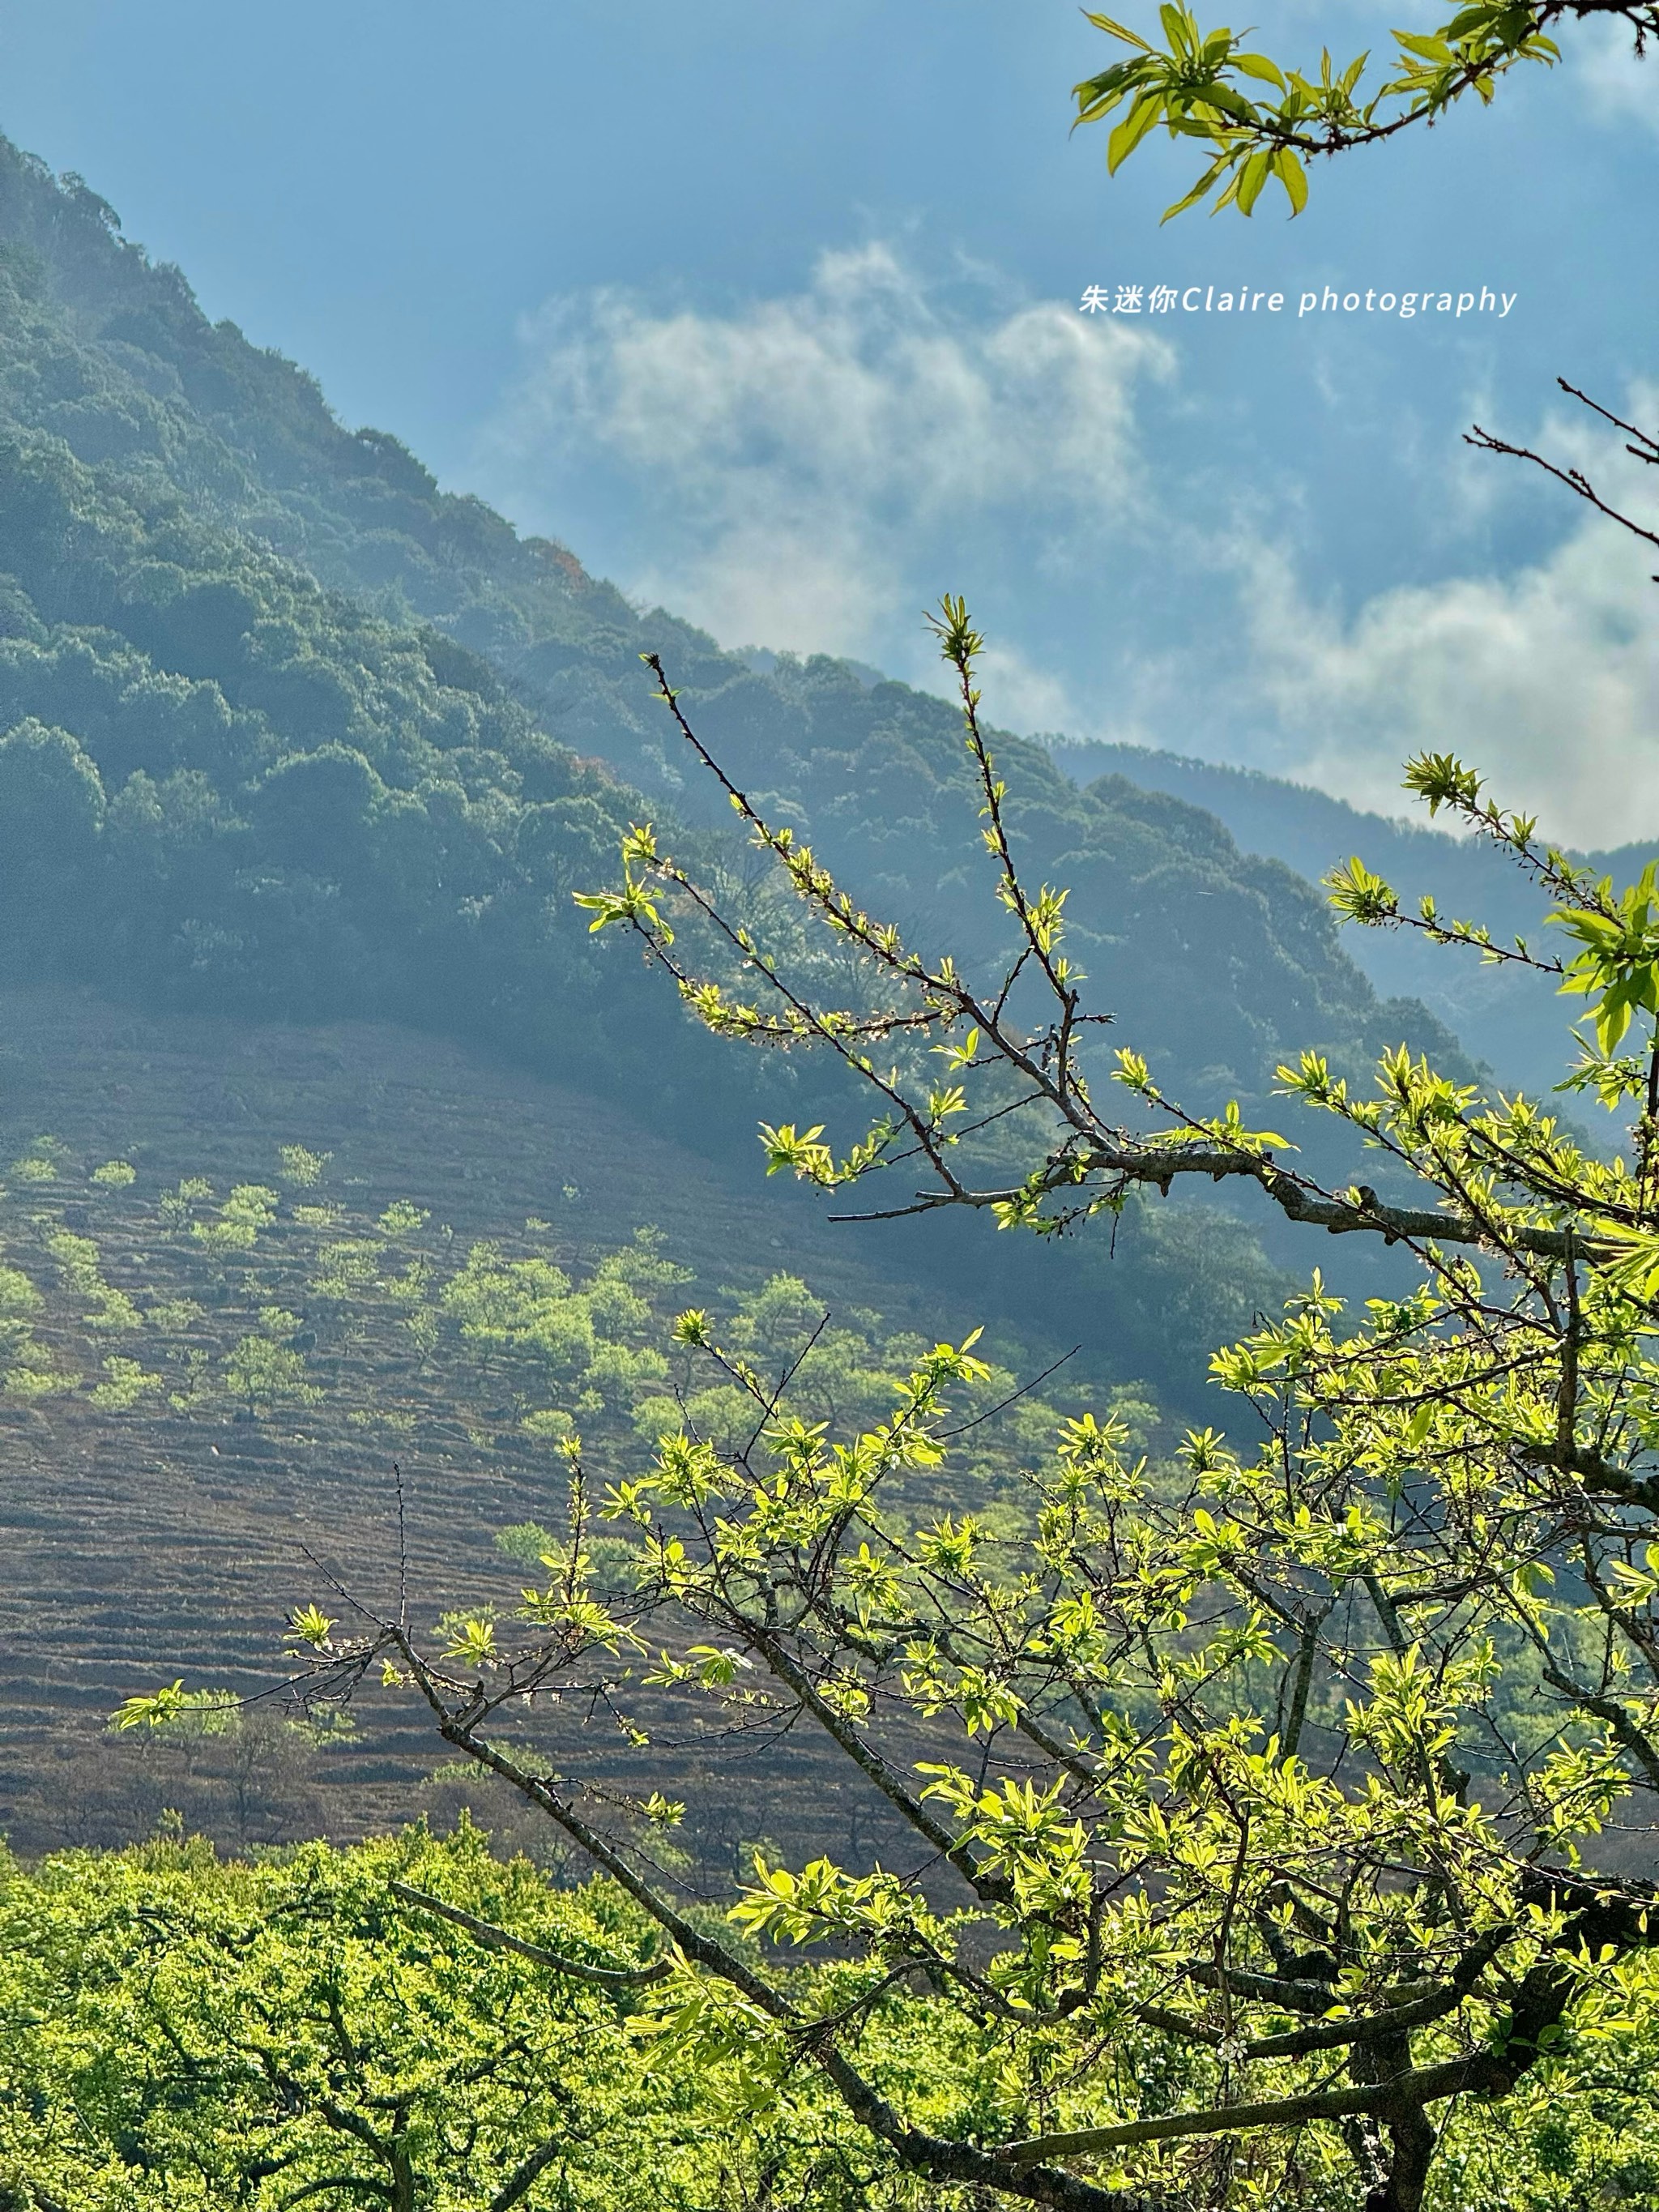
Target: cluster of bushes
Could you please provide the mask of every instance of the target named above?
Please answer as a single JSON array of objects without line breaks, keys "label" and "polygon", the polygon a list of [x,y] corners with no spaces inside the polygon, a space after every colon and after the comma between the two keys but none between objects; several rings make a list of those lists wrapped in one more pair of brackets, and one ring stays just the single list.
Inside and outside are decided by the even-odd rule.
[{"label": "cluster of bushes", "polygon": [[[692,2071],[678,2062],[682,1984],[587,1979],[654,1960],[649,1923],[606,1882],[559,1887],[527,1861],[492,1857],[485,1834],[465,1821],[447,1838],[416,1827],[343,1850],[316,1843],[230,1861],[177,1832],[114,1854],[64,1853],[32,1868],[0,1859],[0,2202],[21,2212],[181,2212],[381,2203],[398,2212],[972,2212],[973,2194],[908,2178],[836,2111],[805,2061],[779,2075],[747,2072],[741,2051]],[[1659,2203],[1659,2132],[1641,2088],[1659,2056],[1649,2022],[1566,2055],[1498,2117],[1472,2105],[1456,2117],[1442,2162],[1434,2212],[1571,2212],[1596,2203],[1641,2211]],[[895,1991],[873,2010],[859,2039],[865,2067],[941,2135],[972,2133],[985,2062],[959,2023],[919,1996]],[[495,1948],[414,1900],[429,1895],[530,1945],[532,1955]],[[1169,2056],[1150,2033],[1131,2058],[1144,2082],[1181,2093]],[[832,1963],[801,1972],[816,2002],[855,1992],[855,1970]]]},{"label": "cluster of bushes", "polygon": [[[580,1431],[616,1471],[684,1419],[720,1441],[753,1427],[753,1403],[736,1383],[704,1376],[671,1338],[674,1315],[692,1298],[716,1306],[723,1342],[762,1375],[791,1375],[792,1401],[805,1417],[836,1424],[875,1422],[927,1340],[864,1306],[832,1312],[800,1277],[781,1269],[745,1290],[669,1256],[660,1231],[644,1225],[598,1253],[579,1249],[539,1217],[465,1244],[428,1208],[404,1198],[375,1212],[332,1188],[327,1155],[295,1144],[280,1146],[264,1172],[224,1187],[197,1175],[161,1184],[124,1159],[83,1165],[60,1140],[43,1135],[9,1165],[0,1200],[0,1401],[73,1401],[110,1416],[276,1424],[289,1431],[349,1431],[432,1442],[463,1432],[485,1452],[535,1464],[549,1446]],[[964,1473],[977,1490],[1005,1484],[1024,1455],[1045,1444],[1058,1417],[1050,1399],[1021,1389],[1030,1342],[1003,1339],[972,1413],[1012,1403],[976,1429]],[[1097,1359],[1066,1374],[1067,1401],[1102,1397],[1149,1431],[1158,1413],[1149,1391],[1108,1384]]]}]

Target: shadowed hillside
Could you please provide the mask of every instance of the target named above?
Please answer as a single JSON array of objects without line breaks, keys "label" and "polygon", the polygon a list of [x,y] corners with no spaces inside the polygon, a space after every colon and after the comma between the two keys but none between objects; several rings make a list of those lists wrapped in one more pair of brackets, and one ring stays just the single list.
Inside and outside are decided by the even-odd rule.
[{"label": "shadowed hillside", "polygon": [[[102,1732],[118,1697],[173,1677],[252,1691],[278,1685],[283,1614],[337,1576],[368,1603],[395,1601],[400,1467],[412,1607],[513,1599],[536,1557],[503,1558],[499,1530],[563,1524],[567,1472],[559,1438],[579,1429],[596,1480],[629,1475],[696,1378],[671,1353],[669,1319],[688,1303],[708,1306],[768,1369],[797,1358],[806,1331],[830,1319],[803,1382],[840,1422],[879,1419],[904,1358],[968,1318],[818,1223],[802,1202],[767,1194],[575,1092],[385,1026],[299,1029],[139,1016],[89,999],[37,992],[0,998],[0,1524],[7,1534],[0,1586],[0,1823],[20,1845],[112,1839],[175,1804],[234,1843],[324,1826],[337,1834],[409,1816],[434,1747],[408,1708],[395,1728],[313,1743],[271,1712],[252,1741],[147,1746]],[[980,1430],[954,1484],[994,1483],[1053,1428],[1053,1407],[1123,1401],[1106,1362],[1093,1357]],[[1050,1363],[1055,1347],[1002,1331],[991,1403]],[[724,1409],[693,1390],[699,1419],[718,1429]]]},{"label": "shadowed hillside", "polygon": [[[1073,743],[1055,738],[1050,745],[1058,763],[1082,783],[1122,778],[1207,810],[1224,824],[1242,849],[1279,860],[1313,882],[1357,854],[1392,884],[1409,912],[1426,893],[1445,915],[1482,922],[1500,944],[1522,936],[1536,939],[1547,909],[1522,872],[1496,849],[1431,827],[1425,813],[1413,822],[1362,811],[1321,791],[1248,770],[1137,746]],[[1520,970],[1482,965],[1473,954],[1456,957],[1404,931],[1350,931],[1344,944],[1380,991],[1419,996],[1505,1083],[1547,1093],[1577,1057],[1566,1028],[1571,1014],[1545,981]],[[1638,877],[1656,850],[1652,842],[1573,856],[1622,883]]]}]

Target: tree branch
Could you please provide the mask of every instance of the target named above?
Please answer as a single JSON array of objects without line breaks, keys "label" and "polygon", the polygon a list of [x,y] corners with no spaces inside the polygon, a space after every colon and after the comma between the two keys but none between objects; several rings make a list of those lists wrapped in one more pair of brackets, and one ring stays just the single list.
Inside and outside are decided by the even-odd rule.
[{"label": "tree branch", "polygon": [[1013,2162],[1091,2154],[1095,2152],[1190,2136],[1229,2134],[1317,2119],[1368,2115],[1379,2118],[1468,2092],[1499,2094],[1511,2085],[1504,2063],[1485,2053],[1352,2088],[1176,2114],[1100,2129],[1038,2137],[1000,2148],[998,2158]]},{"label": "tree branch", "polygon": [[564,1975],[599,1987],[618,1990],[637,1987],[665,1978],[672,1970],[672,1962],[665,1960],[636,1969],[617,1969],[597,1967],[533,1944],[443,1900],[394,1880],[387,1887],[398,1899],[461,1927],[487,1948],[517,1954]]},{"label": "tree branch", "polygon": [[552,2137],[523,2160],[490,2201],[487,2212],[508,2212],[509,2208],[520,2201],[541,2174],[566,2148],[568,2136],[562,2135]]}]

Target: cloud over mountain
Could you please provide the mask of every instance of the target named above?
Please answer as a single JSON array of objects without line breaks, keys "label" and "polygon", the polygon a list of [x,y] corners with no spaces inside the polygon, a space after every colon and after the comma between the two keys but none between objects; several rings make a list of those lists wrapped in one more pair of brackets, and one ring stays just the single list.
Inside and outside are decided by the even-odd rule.
[{"label": "cloud over mountain", "polygon": [[[1280,728],[1279,769],[1364,805],[1401,812],[1398,763],[1418,750],[1454,750],[1480,769],[1504,804],[1538,812],[1547,832],[1591,848],[1659,833],[1659,598],[1651,550],[1610,522],[1589,514],[1547,556],[1512,570],[1401,585],[1370,596],[1347,618],[1317,603],[1285,561],[1253,556],[1245,595],[1257,682]],[[1583,420],[1547,422],[1540,441],[1561,463],[1584,468],[1604,495],[1649,525],[1659,520],[1659,504],[1626,462],[1621,475],[1616,443],[1591,435]],[[1633,392],[1626,406],[1638,422],[1655,420],[1659,396],[1650,388]]]},{"label": "cloud over mountain", "polygon": [[[1060,539],[1133,510],[1146,486],[1134,430],[1136,389],[1172,369],[1172,348],[1144,327],[1083,322],[1068,303],[1007,304],[977,271],[949,283],[925,277],[890,245],[823,253],[805,290],[721,311],[666,306],[614,289],[550,303],[525,331],[529,366],[488,434],[496,467],[554,493],[565,471],[599,457],[631,482],[641,504],[643,550],[626,580],[632,592],[680,608],[726,641],[891,659],[897,640],[915,635],[919,600],[958,581],[965,538],[994,544],[1006,526]],[[1004,678],[1025,694],[1024,719],[1044,720],[1065,709],[1065,689],[1005,657]]]},{"label": "cloud over mountain", "polygon": [[[1592,846],[1659,829],[1659,610],[1639,546],[1593,516],[1524,562],[1493,556],[1494,520],[1540,488],[1510,465],[1465,468],[1451,416],[1407,440],[1399,466],[1439,485],[1432,572],[1355,594],[1298,554],[1293,476],[1275,519],[1247,476],[1227,481],[1192,459],[1185,344],[1155,324],[1079,317],[1073,302],[1012,301],[993,271],[967,266],[945,280],[891,244],[823,252],[801,291],[716,308],[607,288],[550,301],[524,329],[525,367],[486,433],[489,471],[555,515],[578,482],[613,532],[600,551],[635,599],[680,610],[727,644],[846,654],[929,685],[941,681],[919,617],[943,588],[963,589],[995,641],[983,674],[994,718],[1014,727],[1121,738],[1255,763],[1390,812],[1402,810],[1399,764],[1413,750],[1458,750],[1480,763],[1510,803],[1535,809],[1553,832]],[[1613,487],[1617,463],[1585,418],[1547,421],[1537,437]],[[1638,392],[1637,420],[1659,411]]]}]

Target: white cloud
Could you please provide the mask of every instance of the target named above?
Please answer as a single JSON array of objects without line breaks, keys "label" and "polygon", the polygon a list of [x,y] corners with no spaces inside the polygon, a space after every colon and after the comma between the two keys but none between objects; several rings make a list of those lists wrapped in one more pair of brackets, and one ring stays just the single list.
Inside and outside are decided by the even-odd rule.
[{"label": "white cloud", "polygon": [[1606,120],[1635,120],[1659,135],[1659,62],[1651,51],[1641,60],[1637,58],[1630,27],[1617,20],[1599,24],[1592,21],[1577,27],[1573,34],[1581,87],[1593,113]]},{"label": "white cloud", "polygon": [[1023,732],[1076,731],[1079,726],[1080,705],[1071,684],[1051,670],[1036,665],[1016,646],[991,638],[978,664],[978,675],[990,717],[995,725]]},{"label": "white cloud", "polygon": [[[562,471],[599,458],[617,470],[644,514],[651,551],[621,579],[636,596],[661,601],[727,641],[908,662],[920,624],[914,579],[933,569],[949,585],[968,532],[981,557],[1004,519],[1063,548],[1085,517],[1091,531],[1133,510],[1142,492],[1132,410],[1138,383],[1173,366],[1169,345],[1133,326],[1080,317],[1071,304],[1000,305],[973,271],[947,285],[923,278],[889,245],[823,253],[805,290],[721,313],[671,307],[613,289],[552,304],[525,332],[531,364],[489,433],[498,466],[556,496]],[[1006,653],[1002,712],[1024,719],[1064,718],[1064,688]]]},{"label": "white cloud", "polygon": [[[1659,598],[1650,550],[1594,516],[1529,567],[1388,588],[1346,613],[1310,585],[1249,483],[1209,484],[1136,430],[1152,384],[1171,378],[1175,350],[1154,333],[1060,303],[1000,303],[983,273],[928,283],[890,246],[823,254],[804,291],[717,313],[606,289],[553,304],[526,330],[527,368],[489,432],[496,465],[556,513],[569,483],[587,471],[591,507],[632,514],[633,561],[599,548],[633,594],[692,618],[727,644],[847,654],[932,685],[942,680],[920,621],[929,579],[968,591],[993,636],[981,675],[992,717],[1005,725],[1231,753],[1389,813],[1407,811],[1399,766],[1415,750],[1453,750],[1480,767],[1506,804],[1537,811],[1553,834],[1592,847],[1659,831]],[[1492,526],[1523,481],[1515,465],[1469,469],[1462,447],[1442,474],[1446,519],[1437,565],[1471,522]],[[1533,441],[1622,497],[1632,469],[1577,409],[1541,426]],[[1188,587],[1179,625],[1134,637],[1136,569]],[[1083,648],[1047,656],[1038,643],[1045,592],[1072,610]],[[1637,421],[1659,416],[1659,392],[1630,400]]]},{"label": "white cloud", "polygon": [[1311,605],[1285,564],[1257,556],[1248,602],[1258,679],[1285,732],[1277,769],[1386,813],[1407,812],[1399,766],[1417,750],[1451,750],[1482,770],[1501,803],[1538,813],[1547,833],[1592,849],[1659,833],[1659,599],[1651,551],[1609,523],[1590,517],[1544,560],[1508,576],[1473,577],[1390,589],[1366,602],[1349,622]]}]

